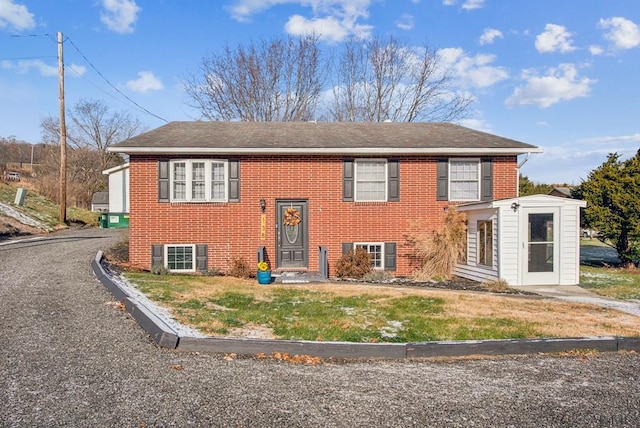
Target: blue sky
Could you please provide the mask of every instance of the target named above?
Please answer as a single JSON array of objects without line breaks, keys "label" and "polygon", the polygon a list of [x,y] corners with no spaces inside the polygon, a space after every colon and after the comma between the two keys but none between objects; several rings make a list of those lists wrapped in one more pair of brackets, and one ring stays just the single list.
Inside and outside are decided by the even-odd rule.
[{"label": "blue sky", "polygon": [[[321,35],[323,48],[337,48],[347,36],[367,37],[393,35],[409,46],[429,44],[454,73],[456,88],[473,96],[475,101],[462,125],[540,146],[546,153],[532,155],[521,171],[535,182],[578,184],[613,151],[629,157],[640,148],[640,0],[189,0],[0,0],[0,136],[39,143],[41,118],[58,115],[58,93],[56,32],[64,32],[66,106],[71,107],[80,99],[103,99],[113,110],[125,110],[140,119],[149,130],[170,121],[198,119],[198,113],[187,106],[181,82],[191,73],[197,73],[201,58],[226,46],[261,39],[314,32]],[[134,105],[132,101],[153,114],[148,114]]]}]

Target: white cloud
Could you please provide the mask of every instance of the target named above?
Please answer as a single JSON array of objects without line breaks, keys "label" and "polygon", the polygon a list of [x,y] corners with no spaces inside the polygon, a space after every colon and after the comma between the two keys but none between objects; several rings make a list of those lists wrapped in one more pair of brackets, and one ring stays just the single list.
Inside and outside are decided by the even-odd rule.
[{"label": "white cloud", "polygon": [[76,76],[79,77],[85,74],[87,70],[85,66],[77,65],[72,63],[70,64],[65,65],[65,70],[68,70]]},{"label": "white cloud", "polygon": [[13,70],[20,74],[26,74],[33,69],[37,70],[41,76],[54,76],[58,75],[58,69],[57,65],[49,65],[45,63],[41,60],[22,60],[15,62],[6,60],[8,61],[2,61],[1,65],[3,69]]},{"label": "white cloud", "polygon": [[481,36],[479,40],[480,45],[491,44],[495,41],[496,38],[503,38],[503,33],[499,30],[491,28],[486,28]]},{"label": "white cloud", "polygon": [[413,29],[414,25],[414,17],[408,13],[404,13],[398,21],[396,21],[396,26],[401,29],[404,30],[409,30]]},{"label": "white cloud", "polygon": [[480,88],[491,86],[503,80],[507,79],[509,75],[505,68],[490,65],[496,60],[496,55],[489,55],[479,54],[475,56],[470,56],[460,48],[448,48],[437,51],[439,62],[445,69],[453,70],[454,76],[462,86],[468,86]]},{"label": "white cloud", "polygon": [[331,41],[340,41],[349,36],[354,35],[361,38],[367,38],[372,34],[373,26],[360,23],[361,19],[369,19],[369,7],[373,0],[234,0],[228,8],[233,19],[242,22],[249,22],[252,16],[262,12],[272,7],[285,4],[294,4],[311,8],[312,17],[306,17],[299,15],[290,16],[285,26],[285,30],[291,35],[299,35],[316,33],[320,38]]},{"label": "white cloud", "polygon": [[476,119],[471,118],[467,119],[463,119],[459,121],[460,125],[483,132],[492,133],[494,132],[491,127],[489,123],[488,123],[483,119]]},{"label": "white cloud", "polygon": [[[15,61],[5,60],[0,62],[0,68],[7,70],[12,70],[20,74],[26,74],[35,69],[42,77],[57,76],[58,74],[58,65],[50,65],[38,59],[33,60],[25,60]],[[71,71],[73,76],[80,76],[86,73],[86,67],[70,63],[65,65],[65,70]]]},{"label": "white cloud", "polygon": [[104,10],[100,17],[101,21],[111,30],[115,32],[124,34],[133,32],[133,26],[138,19],[138,15],[141,9],[136,3],[135,0],[102,0],[102,6]]},{"label": "white cloud", "polygon": [[596,56],[601,55],[604,53],[604,49],[600,46],[596,45],[592,45],[588,47],[590,54]]},{"label": "white cloud", "polygon": [[571,33],[567,31],[565,27],[561,25],[551,24],[547,24],[545,27],[545,31],[536,37],[535,46],[538,51],[542,53],[547,53],[559,51],[563,53],[570,52],[576,49],[572,44]]},{"label": "white cloud", "polygon": [[585,143],[606,144],[610,144],[629,143],[633,143],[635,144],[640,143],[640,133],[634,133],[636,134],[617,136],[607,136],[587,138],[581,139],[580,142]]},{"label": "white cloud", "polygon": [[467,0],[463,3],[462,8],[468,10],[480,9],[480,8],[484,7],[484,1],[486,0]]},{"label": "white cloud", "polygon": [[155,76],[152,72],[148,71],[142,71],[137,73],[138,78],[134,80],[129,80],[126,84],[129,89],[135,92],[139,92],[144,93],[152,91],[161,90],[164,88],[163,84],[160,79]]},{"label": "white cloud", "polygon": [[14,2],[14,0],[0,0],[0,28],[10,27],[16,30],[25,30],[35,28],[34,14],[30,13],[25,5]]},{"label": "white cloud", "polygon": [[354,23],[340,22],[334,17],[319,18],[307,19],[299,15],[293,15],[285,25],[285,29],[288,34],[297,36],[309,34],[316,34],[323,40],[334,42],[338,42],[345,39],[350,35],[354,35],[360,38],[368,38],[371,34],[373,27],[366,25],[359,25]]},{"label": "white cloud", "polygon": [[547,70],[546,74],[541,76],[530,70],[525,70],[522,76],[526,83],[522,86],[515,89],[513,93],[505,102],[506,106],[536,105],[542,108],[548,107],[561,101],[566,101],[580,97],[588,97],[591,87],[597,81],[585,77],[579,78],[577,68],[572,64],[562,64],[558,67]]},{"label": "white cloud", "polygon": [[[483,8],[485,0],[466,0],[461,5],[462,9],[471,10]],[[445,6],[453,6],[457,4],[459,0],[443,0],[442,3]]]},{"label": "white cloud", "polygon": [[606,31],[604,37],[612,43],[615,48],[620,49],[631,49],[640,46],[640,29],[636,23],[622,17],[614,17],[607,19],[599,19],[598,27]]}]

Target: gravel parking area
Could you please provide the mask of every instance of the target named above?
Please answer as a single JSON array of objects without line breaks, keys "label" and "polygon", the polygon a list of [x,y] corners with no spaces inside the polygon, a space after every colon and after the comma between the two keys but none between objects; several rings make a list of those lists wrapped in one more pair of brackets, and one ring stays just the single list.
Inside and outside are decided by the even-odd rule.
[{"label": "gravel parking area", "polygon": [[16,427],[51,426],[103,426],[136,427],[164,426],[307,427],[378,427],[422,426],[481,427],[509,426],[526,427],[567,426],[596,427],[631,427],[640,425],[640,355],[633,353],[591,355],[583,352],[571,357],[540,356],[428,361],[325,361],[318,365],[298,365],[272,359],[237,358],[233,356],[181,353],[158,348],[128,314],[121,310],[92,274],[90,264],[97,251],[106,249],[120,238],[118,230],[86,229],[53,234],[39,240],[0,246],[0,426]]}]

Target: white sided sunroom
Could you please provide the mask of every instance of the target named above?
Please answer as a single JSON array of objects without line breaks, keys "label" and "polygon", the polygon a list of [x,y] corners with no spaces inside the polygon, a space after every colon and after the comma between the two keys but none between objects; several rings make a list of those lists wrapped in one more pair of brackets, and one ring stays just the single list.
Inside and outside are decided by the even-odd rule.
[{"label": "white sided sunroom", "polygon": [[579,283],[580,249],[580,208],[586,206],[586,201],[543,195],[529,196],[484,202],[462,204],[457,207],[458,211],[466,213],[468,226],[466,259],[457,264],[454,271],[455,275],[477,281],[505,280],[509,285],[574,285]]}]

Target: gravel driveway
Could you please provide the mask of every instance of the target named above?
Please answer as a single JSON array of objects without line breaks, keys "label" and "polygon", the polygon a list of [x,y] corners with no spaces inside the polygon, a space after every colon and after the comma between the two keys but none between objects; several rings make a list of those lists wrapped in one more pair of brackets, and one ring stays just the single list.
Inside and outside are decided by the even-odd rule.
[{"label": "gravel driveway", "polygon": [[297,426],[345,427],[466,426],[481,427],[497,426],[532,427],[559,426],[601,427],[638,426],[640,422],[640,355],[632,353],[565,358],[541,356],[445,361],[330,361],[316,366],[292,364],[273,360],[235,359],[217,355],[185,354],[157,348],[127,314],[116,307],[109,294],[92,275],[90,263],[95,254],[118,240],[118,230],[87,229],[54,234],[42,240],[0,246],[0,426],[34,427],[69,426],[87,427],[214,426],[246,427]]}]

